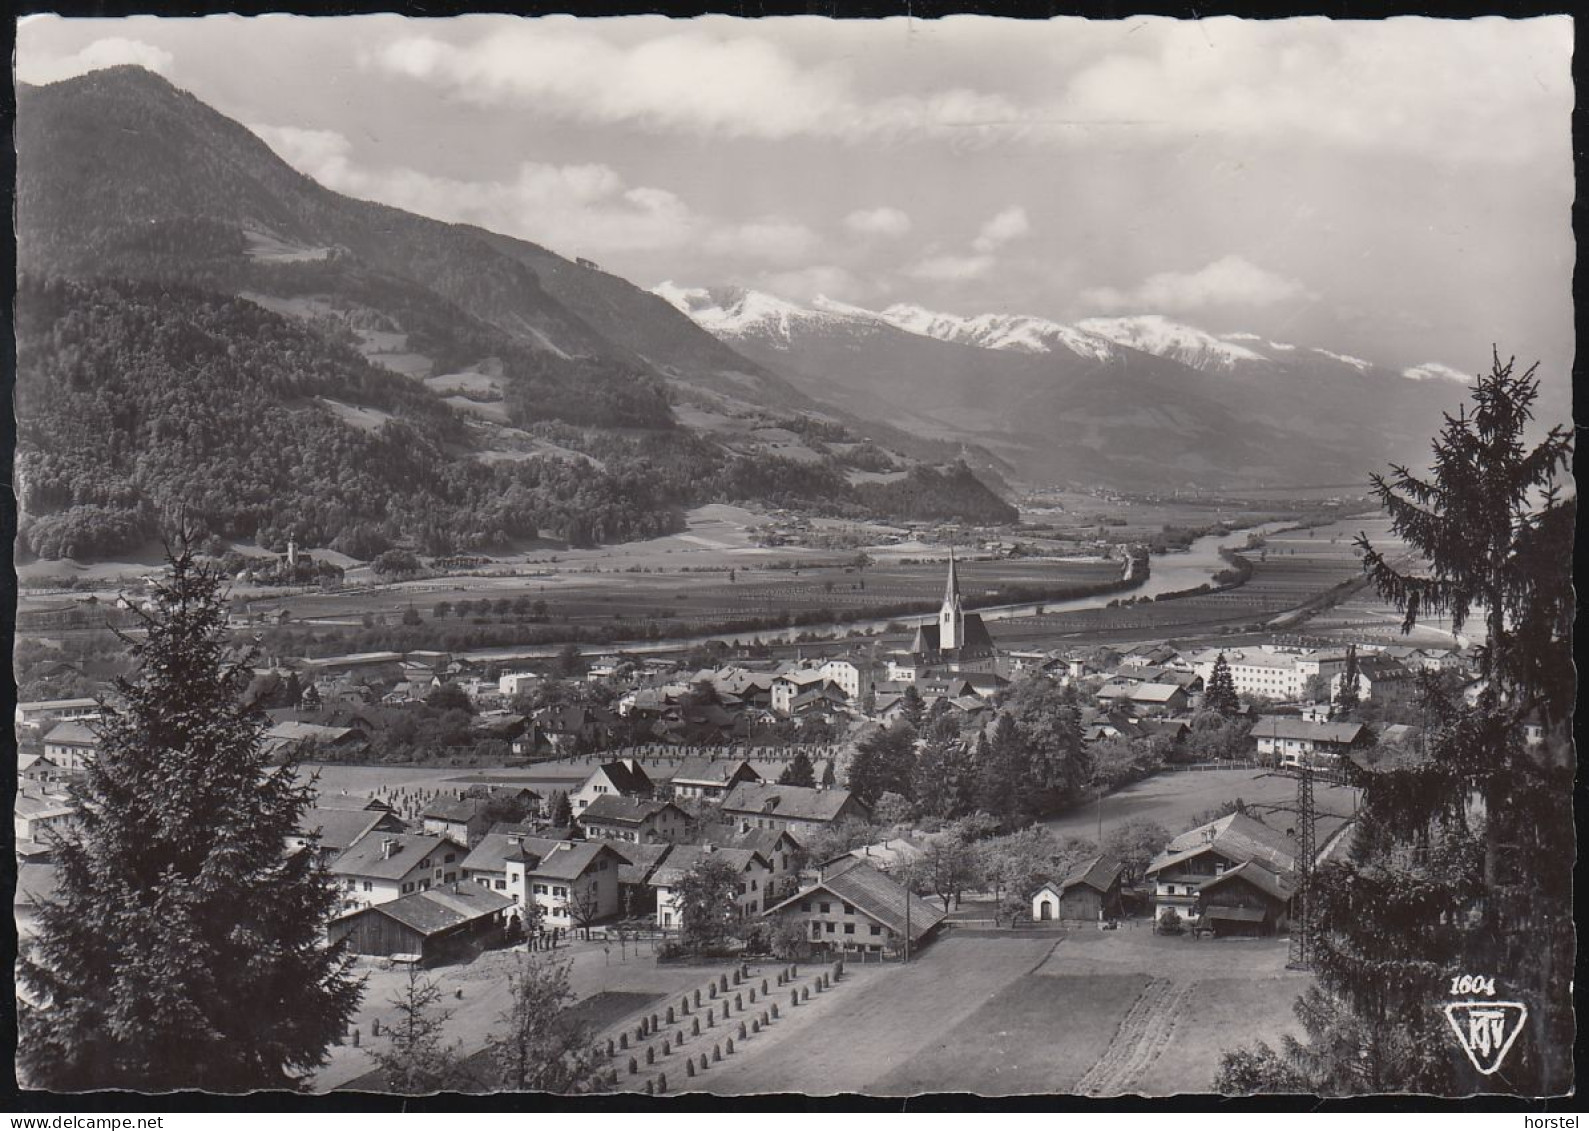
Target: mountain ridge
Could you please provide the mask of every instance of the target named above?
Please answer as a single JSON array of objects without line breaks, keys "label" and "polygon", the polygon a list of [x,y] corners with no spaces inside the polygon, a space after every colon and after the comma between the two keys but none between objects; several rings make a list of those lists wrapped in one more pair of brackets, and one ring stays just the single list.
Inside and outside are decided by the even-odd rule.
[{"label": "mountain ridge", "polygon": [[[990,314],[959,317],[900,302],[878,311],[819,297],[804,305],[745,288],[686,287],[669,282],[655,292],[726,342],[816,395],[874,416],[894,408],[897,422],[947,439],[960,438],[989,448],[1028,476],[1145,485],[1194,482],[1204,486],[1308,481],[1408,457],[1460,395],[1456,381],[1408,379],[1443,375],[1440,369],[1404,374],[1322,347],[1302,348],[1241,332],[1218,335],[1158,315],[1091,319],[1068,325],[1033,316]],[[1134,441],[1148,454],[1129,452]]]},{"label": "mountain ridge", "polygon": [[[885,431],[814,400],[629,282],[527,242],[337,194],[291,168],[252,132],[160,77],[136,67],[114,67],[45,86],[18,88],[18,266],[23,279],[82,282],[55,295],[47,318],[23,305],[46,301],[38,286],[19,291],[19,351],[61,377],[51,385],[30,384],[18,461],[23,527],[50,532],[50,545],[122,543],[204,490],[202,465],[231,482],[234,461],[272,461],[231,418],[179,450],[190,484],[150,452],[102,477],[81,462],[52,470],[53,447],[75,442],[66,393],[100,377],[73,369],[76,353],[57,340],[67,326],[88,326],[93,356],[115,356],[115,344],[97,340],[121,325],[97,312],[127,285],[137,294],[140,385],[129,400],[178,429],[171,398],[186,387],[180,341],[196,319],[223,337],[229,327],[262,327],[251,374],[274,372],[292,355],[332,376],[308,398],[276,382],[257,413],[301,412],[327,447],[354,451],[359,431],[384,432],[384,408],[360,400],[374,387],[346,351],[412,385],[410,401],[438,421],[425,466],[385,522],[354,507],[347,520],[375,528],[366,544],[405,542],[438,554],[541,532],[581,543],[643,537],[681,525],[681,508],[710,500],[793,505],[849,517],[882,516],[897,504],[916,517],[1009,522],[1010,508],[986,487],[955,480],[954,498],[936,511],[929,492],[883,491],[854,472],[857,449],[886,440]],[[250,511],[213,496],[206,503],[215,533],[279,541],[291,516],[268,504]],[[329,537],[339,510],[320,506],[338,475],[323,468],[300,507],[315,539]],[[471,465],[484,461],[504,502],[522,498],[519,512],[498,521],[470,523],[483,481]],[[930,445],[863,456],[913,476],[928,463],[950,460],[954,445]],[[141,440],[136,417],[116,418],[102,456]],[[263,472],[247,482],[280,494],[282,484]],[[270,312],[263,322],[239,312],[238,299]],[[801,445],[765,438],[802,432]],[[135,288],[166,288],[162,300]],[[427,523],[425,504],[444,512]]]}]

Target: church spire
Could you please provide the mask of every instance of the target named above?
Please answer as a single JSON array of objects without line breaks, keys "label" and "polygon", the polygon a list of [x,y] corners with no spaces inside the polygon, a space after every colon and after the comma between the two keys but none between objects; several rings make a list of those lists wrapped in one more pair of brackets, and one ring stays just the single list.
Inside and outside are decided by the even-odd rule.
[{"label": "church spire", "polygon": [[952,546],[944,601],[939,613],[939,650],[948,654],[961,647],[964,641],[964,616],[958,582],[957,565]]},{"label": "church spire", "polygon": [[951,548],[948,574],[945,595],[945,604],[958,604],[960,600],[960,595],[957,572],[957,565],[953,546]]}]

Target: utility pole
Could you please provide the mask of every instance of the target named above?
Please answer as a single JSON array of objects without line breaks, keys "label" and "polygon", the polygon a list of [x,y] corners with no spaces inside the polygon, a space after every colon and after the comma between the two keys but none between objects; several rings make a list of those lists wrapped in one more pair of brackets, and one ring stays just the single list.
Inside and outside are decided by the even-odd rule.
[{"label": "utility pole", "polygon": [[1296,770],[1296,836],[1297,890],[1294,899],[1294,913],[1290,931],[1290,946],[1287,966],[1291,969],[1311,970],[1313,957],[1313,901],[1310,886],[1314,868],[1315,842],[1314,770],[1311,752],[1304,751],[1300,755]]}]

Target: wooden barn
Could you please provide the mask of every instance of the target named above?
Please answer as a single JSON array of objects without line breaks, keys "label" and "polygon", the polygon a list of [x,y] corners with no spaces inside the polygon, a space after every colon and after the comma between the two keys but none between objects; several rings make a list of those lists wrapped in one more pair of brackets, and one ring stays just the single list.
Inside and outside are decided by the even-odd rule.
[{"label": "wooden barn", "polygon": [[1239,935],[1273,935],[1287,926],[1291,900],[1294,893],[1289,881],[1255,862],[1247,862],[1201,884],[1198,892],[1200,921],[1212,929],[1216,936]]},{"label": "wooden barn", "polygon": [[513,900],[482,885],[462,882],[424,890],[386,903],[370,906],[332,920],[327,928],[331,943],[345,939],[351,953],[384,957],[411,956],[425,965],[466,954],[473,946],[489,946],[501,939]]},{"label": "wooden barn", "polygon": [[1063,919],[1093,921],[1116,918],[1121,915],[1121,862],[1110,856],[1100,855],[1082,861],[1060,880],[1047,883],[1034,894],[1032,916],[1034,921]]}]

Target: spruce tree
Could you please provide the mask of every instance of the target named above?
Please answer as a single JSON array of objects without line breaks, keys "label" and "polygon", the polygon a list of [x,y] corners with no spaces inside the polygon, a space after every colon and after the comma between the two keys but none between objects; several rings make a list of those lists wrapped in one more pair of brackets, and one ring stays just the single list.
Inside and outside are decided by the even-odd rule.
[{"label": "spruce tree", "polygon": [[[1501,1090],[1528,1095],[1560,1094],[1572,1084],[1574,1024],[1571,994],[1574,947],[1572,899],[1574,753],[1565,727],[1573,709],[1571,569],[1575,503],[1558,497],[1552,483],[1570,455],[1570,434],[1558,427],[1531,449],[1523,443],[1537,391],[1533,368],[1520,376],[1500,359],[1473,387],[1474,410],[1446,418],[1428,480],[1399,467],[1372,481],[1398,535],[1425,558],[1420,567],[1404,573],[1360,535],[1366,571],[1409,629],[1425,616],[1446,614],[1459,632],[1472,616],[1484,619],[1477,701],[1472,706],[1431,679],[1424,683],[1427,736],[1421,756],[1350,772],[1363,792],[1349,858],[1320,867],[1313,882],[1318,983],[1297,1006],[1308,1040],[1226,1055],[1219,1086],[1328,1092],[1415,1091],[1448,1094]],[[1460,973],[1494,977],[1497,999],[1524,1002],[1529,1020],[1497,1074],[1482,1077],[1466,1060],[1440,1011]],[[1543,723],[1544,740],[1531,746],[1522,732],[1528,718]]]},{"label": "spruce tree", "polygon": [[778,778],[778,784],[799,786],[815,788],[815,774],[814,767],[809,756],[804,749],[799,749]]},{"label": "spruce tree", "polygon": [[568,828],[575,822],[571,800],[565,791],[556,791],[551,805],[552,823],[553,827],[559,829]]},{"label": "spruce tree", "polygon": [[457,1090],[469,1080],[457,1045],[442,1045],[443,1028],[452,1014],[441,1007],[442,992],[439,986],[415,965],[409,965],[406,984],[399,987],[390,1001],[398,1019],[387,1026],[385,1047],[368,1050],[382,1072],[386,1090],[406,1095],[421,1095]]},{"label": "spruce tree", "polygon": [[221,1092],[299,1087],[352,1017],[362,989],[341,946],[321,946],[321,929],[337,898],[314,852],[284,850],[313,794],[290,764],[270,770],[262,745],[265,717],[243,697],[252,676],[252,653],[238,655],[228,646],[221,574],[196,559],[186,537],[168,552],[169,575],[154,587],[152,612],[142,613],[143,638],[122,637],[137,663],[134,675],[119,680],[100,730],[100,748],[77,791],[80,825],[56,847],[58,891],[38,908],[38,932],[19,957],[19,1070],[32,1086],[63,1091],[112,1088],[161,1091],[189,1088]]},{"label": "spruce tree", "polygon": [[1217,656],[1213,667],[1204,700],[1205,709],[1212,711],[1227,719],[1232,718],[1240,712],[1240,701],[1234,685],[1233,677],[1224,653],[1220,652]]}]

